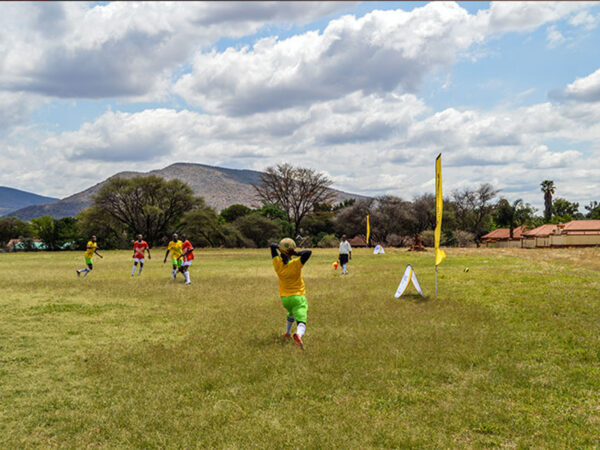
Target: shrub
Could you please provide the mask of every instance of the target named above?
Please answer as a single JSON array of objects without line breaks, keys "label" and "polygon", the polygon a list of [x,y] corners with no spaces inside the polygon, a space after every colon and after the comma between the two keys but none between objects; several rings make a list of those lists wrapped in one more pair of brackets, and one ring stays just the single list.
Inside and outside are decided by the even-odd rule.
[{"label": "shrub", "polygon": [[475,245],[475,235],[470,232],[461,230],[457,230],[453,232],[453,236],[457,246],[460,247],[471,247]]},{"label": "shrub", "polygon": [[338,247],[339,243],[339,239],[333,234],[327,234],[317,243],[317,247],[322,248],[334,248]]},{"label": "shrub", "polygon": [[[426,230],[420,233],[422,242],[424,246],[429,247],[434,247],[434,230]],[[447,238],[447,236],[443,233],[441,233],[440,240],[440,245],[449,245]]]}]

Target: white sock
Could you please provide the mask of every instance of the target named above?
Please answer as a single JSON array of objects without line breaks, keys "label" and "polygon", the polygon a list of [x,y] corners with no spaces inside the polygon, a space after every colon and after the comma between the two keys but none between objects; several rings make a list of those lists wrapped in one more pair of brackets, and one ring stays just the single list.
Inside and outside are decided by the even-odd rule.
[{"label": "white sock", "polygon": [[87,269],[84,269],[84,275],[82,276],[86,277],[87,275],[91,270],[89,268],[85,268]]},{"label": "white sock", "polygon": [[294,322],[295,320],[293,316],[289,316],[291,317],[287,317],[286,322],[286,334],[291,334],[291,330]]},{"label": "white sock", "polygon": [[176,277],[176,273],[177,273],[175,269],[173,269],[172,272],[172,278],[175,278]]},{"label": "white sock", "polygon": [[303,323],[298,323],[297,329],[297,333],[300,338],[302,338],[306,331],[306,325]]},{"label": "white sock", "polygon": [[186,283],[190,283],[191,282],[190,280],[190,276],[188,271],[186,271],[185,273],[184,271],[185,280],[186,278]]},{"label": "white sock", "polygon": [[136,265],[133,265],[132,272],[132,276],[134,276],[136,267]]},{"label": "white sock", "polygon": [[346,263],[345,265],[344,263],[343,268],[343,273],[347,273]]},{"label": "white sock", "polygon": [[138,274],[141,274],[143,266],[141,264],[139,270]]}]

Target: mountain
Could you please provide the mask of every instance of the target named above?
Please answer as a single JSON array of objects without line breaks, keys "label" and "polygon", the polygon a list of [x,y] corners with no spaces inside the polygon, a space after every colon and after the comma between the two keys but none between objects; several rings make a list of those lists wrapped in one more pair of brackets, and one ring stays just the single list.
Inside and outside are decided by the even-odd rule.
[{"label": "mountain", "polygon": [[46,204],[44,203],[54,202],[58,200],[57,198],[47,197],[24,191],[7,187],[0,186],[0,216],[1,216],[10,212],[33,205]]},{"label": "mountain", "polygon": [[[140,172],[124,172],[118,173],[109,178],[131,178],[141,176],[154,175],[159,176],[167,180],[179,179],[186,183],[192,188],[196,195],[204,197],[206,203],[219,211],[233,204],[243,204],[250,207],[257,207],[261,204],[255,199],[255,191],[250,183],[259,183],[260,171],[231,169],[191,163],[176,163],[165,168],[144,173]],[[106,180],[81,192],[51,203],[26,207],[15,211],[10,214],[26,220],[46,215],[50,215],[56,218],[75,216],[82,210],[90,206],[92,202],[92,198],[108,180]],[[362,198],[363,196],[348,193],[333,189],[337,196],[337,202],[352,198]]]}]

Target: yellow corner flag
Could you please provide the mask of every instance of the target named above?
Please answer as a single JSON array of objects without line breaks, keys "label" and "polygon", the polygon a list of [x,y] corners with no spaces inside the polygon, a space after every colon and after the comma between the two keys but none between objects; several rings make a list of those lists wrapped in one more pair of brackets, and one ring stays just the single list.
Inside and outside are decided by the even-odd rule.
[{"label": "yellow corner flag", "polygon": [[441,229],[443,209],[442,186],[441,153],[436,159],[436,225],[434,233],[435,259],[435,266],[440,264],[446,256],[445,252],[439,248],[441,235]]},{"label": "yellow corner flag", "polygon": [[368,246],[369,242],[370,234],[370,230],[369,215],[367,215],[366,218],[366,243]]}]

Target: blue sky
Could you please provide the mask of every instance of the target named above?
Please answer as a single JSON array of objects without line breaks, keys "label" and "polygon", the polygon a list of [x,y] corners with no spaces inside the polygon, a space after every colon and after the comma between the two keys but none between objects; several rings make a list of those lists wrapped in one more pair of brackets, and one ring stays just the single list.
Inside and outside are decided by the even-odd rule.
[{"label": "blue sky", "polygon": [[51,196],[66,197],[123,170],[147,171],[183,161],[259,170],[283,162],[317,168],[330,175],[339,189],[372,195],[391,194],[409,198],[433,190],[433,159],[443,153],[445,193],[490,182],[511,200],[522,198],[540,209],[543,201],[538,183],[547,178],[555,181],[558,196],[585,204],[599,199],[600,67],[600,3],[445,2],[251,3],[21,3],[0,4],[0,103],[1,153],[6,166],[0,177],[0,184]]}]

